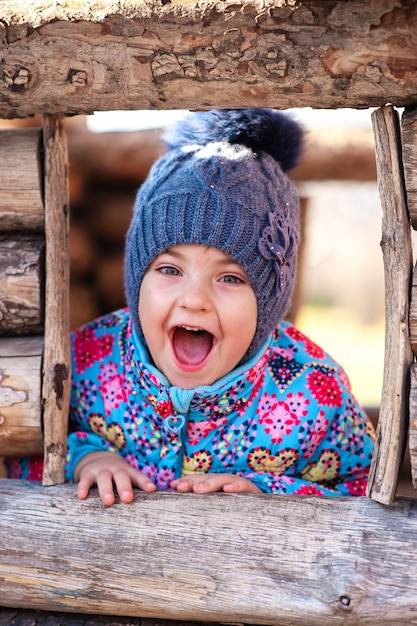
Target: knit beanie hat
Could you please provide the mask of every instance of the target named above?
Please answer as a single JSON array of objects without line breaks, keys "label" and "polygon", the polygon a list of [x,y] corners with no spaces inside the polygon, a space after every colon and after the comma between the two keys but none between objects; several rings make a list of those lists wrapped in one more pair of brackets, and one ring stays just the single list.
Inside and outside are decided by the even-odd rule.
[{"label": "knit beanie hat", "polygon": [[182,244],[200,244],[217,248],[229,255],[245,270],[256,295],[258,310],[257,328],[252,342],[243,360],[250,359],[287,313],[293,292],[299,234],[299,202],[296,190],[286,173],[296,165],[301,152],[303,134],[299,125],[281,112],[269,109],[219,109],[206,112],[189,113],[170,130],[164,138],[170,150],[155,163],[137,195],[125,248],[125,291],[134,326],[139,336],[143,338],[138,312],[138,297],[143,276],[153,259],[170,247]]}]

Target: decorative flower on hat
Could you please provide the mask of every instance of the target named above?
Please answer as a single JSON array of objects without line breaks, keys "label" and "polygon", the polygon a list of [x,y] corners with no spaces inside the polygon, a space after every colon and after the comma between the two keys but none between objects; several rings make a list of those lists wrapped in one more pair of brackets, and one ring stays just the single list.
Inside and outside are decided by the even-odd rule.
[{"label": "decorative flower on hat", "polygon": [[264,259],[273,261],[276,275],[275,288],[275,295],[278,296],[282,291],[287,283],[291,280],[292,272],[292,261],[297,249],[297,242],[294,236],[294,228],[290,220],[283,218],[277,211],[269,213],[269,226],[265,227],[258,243],[259,250]]}]

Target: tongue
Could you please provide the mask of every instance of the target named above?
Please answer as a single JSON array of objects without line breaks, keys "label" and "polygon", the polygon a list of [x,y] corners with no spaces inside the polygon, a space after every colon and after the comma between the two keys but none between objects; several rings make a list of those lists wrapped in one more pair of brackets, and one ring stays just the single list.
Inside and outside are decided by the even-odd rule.
[{"label": "tongue", "polygon": [[209,352],[212,346],[212,335],[206,331],[198,332],[188,331],[182,328],[177,328],[174,334],[173,341],[174,349],[177,357],[180,362],[187,365],[197,365],[205,359]]}]

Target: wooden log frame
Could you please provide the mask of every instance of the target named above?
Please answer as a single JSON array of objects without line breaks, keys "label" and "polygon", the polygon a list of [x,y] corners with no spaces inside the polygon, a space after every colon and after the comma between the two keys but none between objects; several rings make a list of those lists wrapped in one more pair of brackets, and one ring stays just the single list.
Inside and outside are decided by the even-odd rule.
[{"label": "wooden log frame", "polygon": [[[417,538],[416,502],[399,499],[384,507],[366,498],[321,499],[265,496],[138,494],[133,505],[104,509],[96,495],[80,503],[71,484],[45,488],[29,483],[0,482],[0,575],[2,586],[0,604],[6,607],[139,616],[146,618],[282,625],[371,624],[417,624],[415,599]],[[98,110],[250,106],[335,108],[415,105],[417,89],[416,26],[417,6],[404,0],[282,2],[278,0],[205,1],[171,0],[124,1],[104,0],[93,5],[80,0],[52,5],[48,0],[1,0],[0,45],[0,118],[28,117],[35,114],[69,115]],[[65,370],[51,368],[43,398],[57,406],[65,395]],[[51,142],[59,130],[51,118],[48,123]],[[63,435],[62,429],[57,439],[48,435],[50,453]],[[63,454],[58,445],[57,465],[59,475]],[[383,497],[391,500],[393,492],[381,490]],[[66,206],[61,197],[55,206]]]},{"label": "wooden log frame", "polygon": [[[407,191],[408,208],[412,227],[417,230],[417,179],[416,175],[417,151],[417,107],[405,111],[402,120],[403,150],[404,174]],[[417,490],[417,364],[415,363],[411,366],[410,385],[410,407],[409,440],[410,460],[413,487]],[[412,281],[411,297],[409,317],[410,337],[411,344],[414,355],[417,356],[417,267],[414,266]]]},{"label": "wooden log frame", "polygon": [[43,442],[41,396],[42,362],[44,341],[42,335],[44,331],[44,273],[45,239],[44,229],[45,215],[43,197],[43,166],[41,153],[42,133],[38,127],[13,131],[0,131],[0,364],[0,456],[43,454]]},{"label": "wooden log frame", "polygon": [[[404,175],[407,192],[407,202],[411,225],[417,231],[417,178],[416,174],[417,168],[417,106],[404,111],[402,118],[402,134],[403,156]],[[414,355],[417,355],[417,272],[415,267],[413,274],[409,319],[410,333],[410,339]]]},{"label": "wooden log frame", "polygon": [[[4,140],[0,147],[0,157],[4,156],[5,174],[0,175],[0,180],[7,192],[0,192],[0,207],[6,210],[0,220],[0,229],[5,228],[0,237],[0,332],[4,335],[34,334],[44,332],[42,372],[36,364],[30,372],[31,359],[25,359],[19,350],[20,342],[3,339],[0,348],[1,363],[0,390],[2,397],[9,395],[9,364],[13,356],[27,376],[26,386],[20,378],[12,400],[12,410],[6,400],[0,404],[4,408],[0,430],[0,454],[39,454],[39,441],[42,436],[41,419],[43,424],[44,462],[43,483],[47,485],[62,483],[64,479],[70,376],[69,315],[69,214],[67,145],[62,118],[45,115],[43,121],[43,162],[41,167],[39,154],[40,130],[17,133],[12,140],[11,132],[1,133]],[[13,169],[25,172],[23,187],[32,190],[29,195],[19,193],[18,177],[15,172],[10,183],[6,174]],[[40,218],[44,232],[40,234],[25,234],[39,230]],[[31,390],[30,412],[26,401],[30,384]],[[34,201],[35,211],[26,210],[32,204],[26,201],[27,197]],[[17,188],[17,200],[13,200],[13,187]],[[41,210],[35,201],[41,198]],[[15,143],[17,150],[15,155],[12,147]],[[30,447],[30,432],[34,435]],[[26,342],[30,349],[30,337]],[[34,426],[36,408],[36,431]],[[17,440],[21,434],[22,444]],[[25,158],[18,162],[22,154]],[[26,165],[29,173],[26,177]]]},{"label": "wooden log frame", "polygon": [[45,232],[46,248],[45,323],[45,343],[43,361],[42,393],[44,440],[44,460],[43,485],[49,485],[63,483],[66,451],[67,427],[69,407],[71,370],[69,316],[69,214],[68,177],[68,155],[66,138],[61,118],[45,115],[43,121],[45,184]]},{"label": "wooden log frame", "polygon": [[417,364],[413,363],[410,372],[410,412],[409,435],[409,441],[410,459],[412,482],[415,489],[417,490]]},{"label": "wooden log frame", "polygon": [[[407,202],[410,219],[413,229],[417,231],[417,179],[416,175],[417,165],[417,106],[409,107],[404,111],[401,124],[402,130],[403,161],[404,175],[407,192]],[[410,328],[412,336],[414,331]],[[417,353],[417,348],[414,352]]]},{"label": "wooden log frame", "polygon": [[44,488],[34,483],[4,480],[0,493],[1,531],[0,552],[1,604],[6,607],[163,619],[292,626],[380,624],[416,624],[417,548],[417,501],[400,499],[388,509],[366,498],[321,498],[281,496],[212,494],[208,496],[169,493],[145,494],[138,492],[132,504],[105,508],[95,493],[84,502],[77,499],[74,485]]},{"label": "wooden log frame", "polygon": [[389,504],[393,501],[404,450],[407,430],[409,403],[409,372],[413,359],[409,330],[409,310],[411,293],[412,261],[411,231],[402,169],[400,127],[397,113],[391,105],[376,110],[372,115],[375,138],[379,193],[382,207],[382,236],[381,243],[384,263],[385,283],[385,350],[383,384],[375,449],[368,484],[368,496],[384,504]]},{"label": "wooden log frame", "polygon": [[283,108],[308,106],[322,108],[379,106],[389,102],[398,107],[415,103],[417,90],[417,6],[407,0],[353,0],[303,1],[259,0],[203,0],[199,3],[188,0],[104,0],[92,3],[76,0],[66,3],[52,3],[48,0],[1,0],[0,44],[2,63],[0,70],[0,118],[27,117],[38,113],[59,114],[91,113],[96,110],[175,108],[210,108],[214,106],[268,106]]}]

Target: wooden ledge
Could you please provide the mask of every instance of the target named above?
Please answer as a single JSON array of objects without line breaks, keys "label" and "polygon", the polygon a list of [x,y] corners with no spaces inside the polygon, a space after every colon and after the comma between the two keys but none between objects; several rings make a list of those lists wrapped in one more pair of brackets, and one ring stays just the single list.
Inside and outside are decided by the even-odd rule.
[{"label": "wooden ledge", "polygon": [[395,107],[415,104],[417,89],[416,31],[409,26],[417,20],[417,7],[405,0],[368,0],[339,0],[310,2],[273,0],[199,0],[126,0],[122,2],[107,0],[91,3],[74,0],[68,3],[52,3],[47,0],[0,0],[1,13],[0,32],[0,118],[27,117],[37,114],[69,115],[116,109],[199,108],[248,106],[336,108],[340,107],[363,108],[392,103]]},{"label": "wooden ledge", "polygon": [[105,508],[96,494],[81,502],[77,499],[74,485],[47,487],[24,481],[0,480],[0,556],[1,602],[5,607],[164,619],[274,625],[281,624],[304,625],[415,624],[417,576],[417,501],[401,499],[386,507],[365,498],[326,498],[213,494],[205,496],[160,493],[149,495],[138,492],[133,503]]}]

